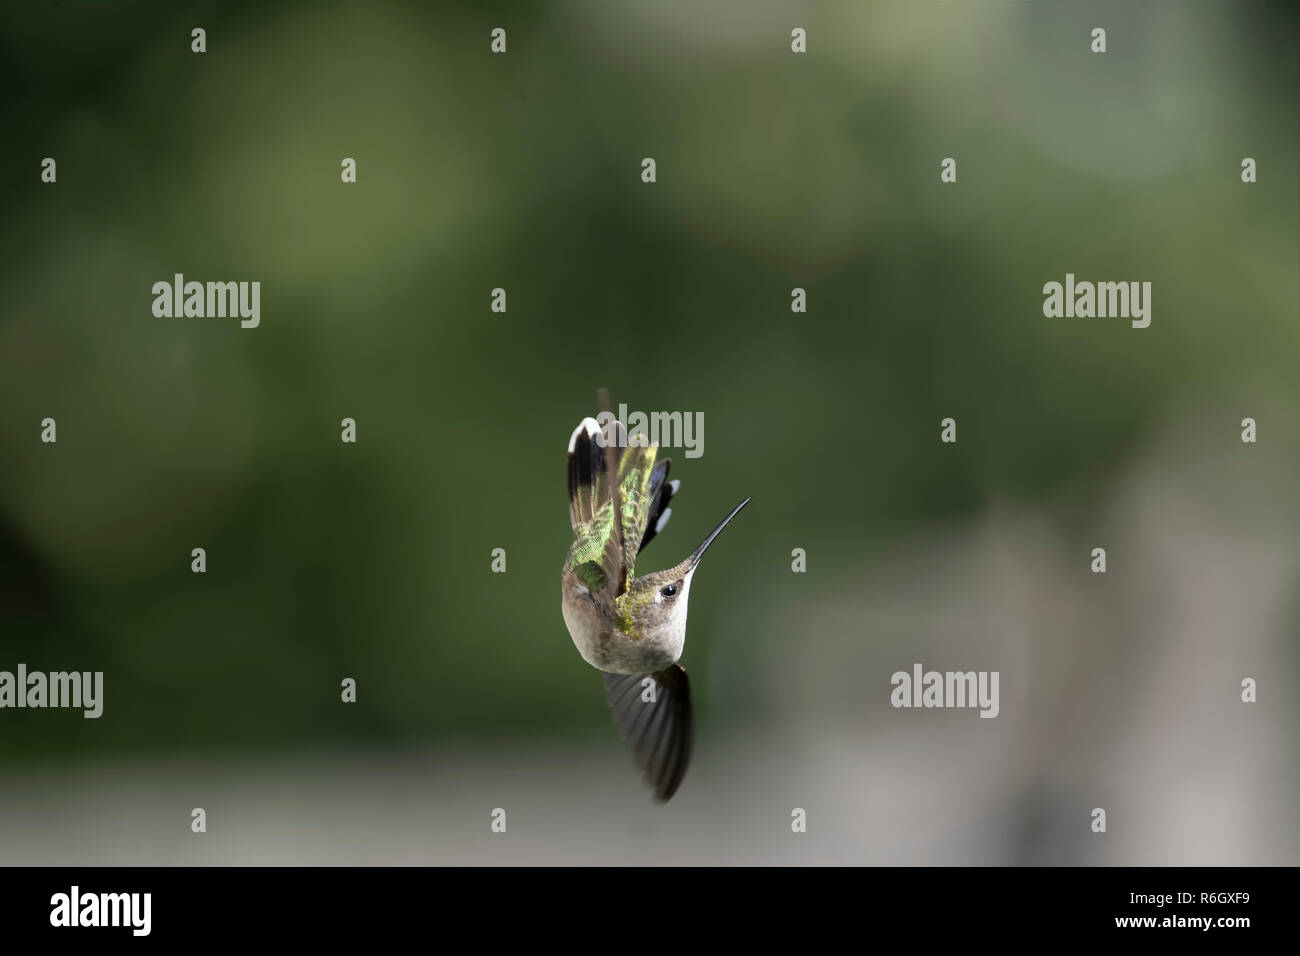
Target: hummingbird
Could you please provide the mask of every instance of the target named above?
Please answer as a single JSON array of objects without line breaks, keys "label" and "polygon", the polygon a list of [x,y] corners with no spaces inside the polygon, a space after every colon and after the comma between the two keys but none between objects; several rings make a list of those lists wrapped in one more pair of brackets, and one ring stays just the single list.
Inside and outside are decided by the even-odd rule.
[{"label": "hummingbird", "polygon": [[[666,526],[680,481],[667,479],[671,459],[658,459],[658,447],[638,434],[629,441],[625,426],[607,411],[605,428],[588,416],[574,430],[568,442],[568,484],[572,541],[562,571],[562,613],[569,633],[582,659],[603,673],[608,704],[658,802],[667,802],[676,792],[686,772],[693,744],[693,721],[689,681],[679,661],[683,653],[690,591],[701,557],[726,526],[751,499],[742,500],[684,560],[667,569],[635,576],[638,555]],[[602,394],[602,405],[608,409],[608,398]]]}]

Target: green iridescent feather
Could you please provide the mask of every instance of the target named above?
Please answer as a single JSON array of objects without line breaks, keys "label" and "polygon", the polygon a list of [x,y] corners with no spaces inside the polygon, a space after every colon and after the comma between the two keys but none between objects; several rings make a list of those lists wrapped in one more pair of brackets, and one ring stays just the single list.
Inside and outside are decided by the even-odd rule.
[{"label": "green iridescent feather", "polygon": [[612,502],[606,500],[599,507],[590,521],[579,524],[574,530],[574,540],[565,563],[565,570],[574,572],[593,593],[603,590],[606,585],[606,568],[611,569],[621,579],[610,597],[625,591],[633,576],[637,552],[644,536],[652,503],[649,488],[658,446],[631,445],[621,450],[618,469],[619,477],[618,494],[622,531],[622,555],[615,553],[617,546],[614,531]]}]

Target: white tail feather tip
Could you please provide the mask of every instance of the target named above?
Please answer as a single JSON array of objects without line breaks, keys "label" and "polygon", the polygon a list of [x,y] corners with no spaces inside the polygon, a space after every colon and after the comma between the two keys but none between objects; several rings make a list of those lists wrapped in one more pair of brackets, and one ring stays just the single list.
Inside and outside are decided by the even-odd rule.
[{"label": "white tail feather tip", "polygon": [[654,529],[656,534],[662,531],[671,515],[672,511],[671,507],[664,509],[657,522]]},{"label": "white tail feather tip", "polygon": [[567,452],[572,453],[575,447],[578,434],[585,431],[589,437],[593,437],[599,433],[599,426],[595,419],[586,416],[579,424],[572,433],[567,446]]}]

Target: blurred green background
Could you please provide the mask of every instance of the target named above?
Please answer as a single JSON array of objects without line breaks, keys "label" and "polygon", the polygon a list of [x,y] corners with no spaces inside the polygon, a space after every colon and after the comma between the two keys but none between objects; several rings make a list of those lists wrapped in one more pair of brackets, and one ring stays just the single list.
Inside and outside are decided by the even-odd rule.
[{"label": "blurred green background", "polygon": [[[1188,822],[1236,805],[1244,827],[1192,841],[1178,828],[1127,862],[1296,862],[1297,643],[1300,279],[1296,8],[1258,3],[687,2],[112,4],[66,1],[7,7],[0,32],[3,227],[0,231],[0,668],[104,670],[106,712],[0,711],[9,858],[48,862],[32,812],[112,779],[149,793],[140,766],[246,767],[252,808],[264,778],[305,753],[381,755],[373,779],[445,765],[476,800],[475,776],[504,774],[485,806],[526,804],[537,774],[560,774],[550,798],[570,808],[605,799],[609,821],[727,798],[788,834],[789,807],[833,803],[848,821],[864,799],[844,768],[864,771],[882,799],[855,840],[809,844],[853,862],[1088,861],[1085,811],[1101,799],[1062,768],[1091,765],[1112,772],[1113,799],[1162,820],[1196,785],[1115,750],[1144,726],[1157,753],[1188,728],[1188,706],[1214,731],[1245,789],[1189,805]],[[576,654],[559,613],[559,568],[568,544],[564,443],[602,385],[633,409],[702,411],[705,456],[671,455],[683,485],[672,523],[645,554],[646,570],[676,562],[745,494],[755,501],[712,550],[695,588],[685,663],[696,687],[697,761],[672,807],[652,809],[610,724],[599,679]],[[886,850],[871,842],[916,795],[961,789],[957,779],[909,775],[979,745],[993,734],[1006,760],[967,768],[986,845],[904,829]],[[912,664],[1002,670],[1003,717],[891,711],[888,676]],[[1081,279],[1151,281],[1153,322],[1043,318],[1041,286],[1069,272]],[[189,280],[260,280],[262,323],[153,316],[151,284],[180,272]],[[62,803],[90,834],[110,832],[122,819]],[[1272,678],[1254,711],[1235,701],[1241,676]],[[712,859],[743,859],[754,838],[738,825]],[[1110,550],[1109,575],[1087,572],[1095,546]],[[462,844],[429,859],[494,859]],[[1239,442],[1244,416],[1259,420],[1259,445]],[[939,420],[957,419],[959,443],[940,444]],[[1108,53],[1088,51],[1093,26],[1108,29]],[[358,703],[339,703],[341,678],[358,680]],[[191,548],[207,548],[207,574],[190,573]],[[794,26],[808,30],[808,54],[789,52]],[[1258,184],[1240,182],[1242,157],[1258,160]],[[340,183],[341,158],[357,159],[358,183]],[[40,443],[43,417],[58,420],[58,444]],[[958,183],[940,183],[942,158],[957,158]],[[808,573],[791,574],[791,548],[807,549]],[[496,26],[508,30],[508,54],[488,52]],[[190,53],[192,27],[206,28],[208,53]],[[808,314],[790,312],[794,286],[808,290]],[[43,157],[57,159],[57,184],[39,182]],[[358,421],[358,443],[340,442],[341,418]],[[507,289],[508,312],[489,310],[492,288]],[[496,547],[507,549],[508,573],[490,573]],[[656,158],[658,182],[640,182],[645,156]],[[289,843],[271,862],[310,859]],[[169,842],[154,858],[192,859]],[[129,852],[105,836],[104,860]]]}]

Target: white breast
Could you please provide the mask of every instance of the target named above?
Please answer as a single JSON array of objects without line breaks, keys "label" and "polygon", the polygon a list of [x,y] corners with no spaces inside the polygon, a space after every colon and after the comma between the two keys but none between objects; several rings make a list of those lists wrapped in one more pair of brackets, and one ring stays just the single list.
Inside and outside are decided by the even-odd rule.
[{"label": "white breast", "polygon": [[675,663],[680,657],[684,648],[686,615],[685,597],[675,609],[668,626],[639,640],[632,640],[605,621],[596,609],[595,603],[580,583],[565,583],[570,590],[565,600],[562,595],[562,613],[574,645],[585,661],[595,668],[609,673],[628,674],[652,673]]}]

